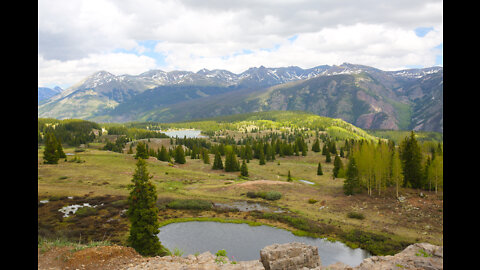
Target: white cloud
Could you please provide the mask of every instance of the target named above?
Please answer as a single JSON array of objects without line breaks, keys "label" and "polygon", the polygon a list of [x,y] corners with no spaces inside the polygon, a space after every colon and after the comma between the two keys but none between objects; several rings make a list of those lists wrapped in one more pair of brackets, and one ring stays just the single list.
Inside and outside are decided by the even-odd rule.
[{"label": "white cloud", "polygon": [[439,51],[432,48],[442,43],[442,32],[438,30],[433,30],[423,37],[418,37],[414,31],[404,30],[400,28],[389,28],[381,25],[364,24],[346,25],[333,28],[326,28],[318,32],[298,34],[297,38],[292,43],[288,39],[280,40],[272,39],[271,43],[279,46],[268,50],[263,50],[257,47],[251,53],[234,55],[234,51],[239,52],[243,46],[233,46],[229,48],[228,44],[222,43],[209,44],[205,43],[187,44],[165,42],[157,45],[156,50],[168,55],[165,60],[168,69],[184,69],[192,71],[197,71],[202,68],[214,69],[216,68],[225,69],[238,73],[242,72],[250,67],[263,65],[269,67],[297,65],[303,68],[308,68],[323,64],[335,65],[345,62],[368,65],[385,70],[394,70],[422,63],[428,66],[434,65],[436,55]]},{"label": "white cloud", "polygon": [[50,87],[57,85],[66,88],[97,71],[104,70],[116,75],[129,74],[135,75],[156,67],[155,59],[143,55],[139,56],[133,54],[119,53],[110,53],[106,54],[92,54],[87,57],[81,59],[64,61],[56,60],[47,60],[39,54],[38,61],[38,85]]},{"label": "white cloud", "polygon": [[[67,78],[81,78],[96,71],[98,67],[113,73],[128,70],[138,73],[157,68],[168,71],[173,69],[197,71],[202,68],[215,69],[225,69],[238,73],[251,67],[263,65],[273,67],[293,65],[305,68],[326,64],[339,64],[346,62],[368,65],[387,70],[416,66],[430,66],[434,64],[436,55],[443,52],[433,48],[443,43],[443,0],[426,1],[406,0],[382,2],[367,0],[330,1],[316,0],[280,1],[256,1],[252,0],[231,2],[216,0],[193,1],[189,0],[168,1],[145,0],[81,0],[75,1],[39,0],[38,51],[43,63],[39,65],[39,81],[50,81],[56,77],[67,83]],[[146,40],[158,41],[154,51],[162,55],[163,66],[155,66],[151,49],[139,44]],[[413,31],[419,27],[434,27],[425,37],[417,37]],[[112,53],[116,51],[132,51],[129,62],[126,55]],[[295,34],[297,38],[293,43],[287,40]],[[148,53],[149,57],[139,57],[138,54]],[[253,52],[248,54],[241,53],[246,50]]]}]

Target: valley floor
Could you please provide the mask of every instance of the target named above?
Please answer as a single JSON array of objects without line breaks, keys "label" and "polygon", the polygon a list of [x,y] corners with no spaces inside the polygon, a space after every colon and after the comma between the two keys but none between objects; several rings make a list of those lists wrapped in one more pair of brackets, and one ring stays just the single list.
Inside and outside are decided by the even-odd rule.
[{"label": "valley floor", "polygon": [[[199,199],[225,203],[246,200],[264,203],[287,210],[292,215],[299,216],[344,232],[355,229],[389,237],[395,241],[408,243],[425,242],[443,246],[443,194],[422,191],[425,196],[419,197],[420,191],[409,189],[403,189],[399,192],[406,200],[399,201],[394,195],[394,190],[387,190],[386,194],[370,196],[362,194],[347,197],[343,192],[343,178],[332,179],[332,163],[324,163],[325,157],[320,154],[309,151],[306,157],[290,157],[280,158],[263,166],[258,164],[258,160],[253,160],[247,164],[250,176],[248,180],[239,178],[238,173],[227,173],[221,170],[212,170],[211,165],[205,164],[200,160],[187,158],[186,165],[172,165],[153,158],[148,158],[148,170],[157,189],[159,202],[177,199]],[[130,184],[136,161],[132,155],[123,154],[100,150],[98,145],[93,144],[82,152],[74,152],[74,148],[66,148],[64,153],[73,153],[85,162],[81,163],[60,161],[58,165],[46,165],[42,163],[43,149],[38,150],[38,194],[39,204],[38,211],[39,235],[47,238],[66,237],[75,241],[95,241],[108,240],[120,245],[124,244],[128,230],[128,222],[124,214],[125,202],[129,192],[126,185]],[[159,213],[160,222],[181,218],[216,218],[255,221],[295,231],[299,229],[281,220],[266,219],[246,212],[176,210],[164,208]],[[57,210],[64,206],[85,203],[98,206],[93,213],[86,213],[65,217]],[[282,199],[271,202],[259,198],[253,199],[244,196],[249,191],[272,191],[282,192]],[[316,176],[316,170],[318,161],[322,161],[324,175]],[[362,213],[365,219],[356,219],[347,217],[350,212]],[[286,182],[289,169],[294,181]],[[327,236],[338,240],[342,237],[334,233]],[[300,182],[301,179],[316,183],[311,185]],[[310,204],[308,199],[315,199],[316,203]],[[44,204],[40,200],[49,200]],[[209,159],[213,162],[213,154]]]}]

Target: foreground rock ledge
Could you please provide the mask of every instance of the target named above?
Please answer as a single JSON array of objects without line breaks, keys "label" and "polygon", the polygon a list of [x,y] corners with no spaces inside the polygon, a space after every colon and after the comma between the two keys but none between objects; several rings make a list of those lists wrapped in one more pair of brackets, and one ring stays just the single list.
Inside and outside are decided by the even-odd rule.
[{"label": "foreground rock ledge", "polygon": [[328,266],[322,266],[317,247],[308,245],[301,243],[289,243],[280,245],[276,244],[265,247],[260,252],[260,260],[244,261],[236,262],[234,265],[228,258],[224,258],[224,263],[216,262],[216,256],[208,252],[203,253],[197,256],[189,255],[186,257],[179,257],[171,256],[150,258],[147,262],[130,266],[126,268],[130,270],[139,269],[180,269],[184,270],[189,269],[201,270],[220,269],[246,269],[261,270],[292,269],[338,270],[342,269],[346,270],[383,269],[427,269],[432,270],[443,269],[443,246],[437,246],[426,243],[417,243],[409,246],[401,252],[393,256],[374,256],[363,260],[361,264],[355,267],[352,267],[339,262]]}]

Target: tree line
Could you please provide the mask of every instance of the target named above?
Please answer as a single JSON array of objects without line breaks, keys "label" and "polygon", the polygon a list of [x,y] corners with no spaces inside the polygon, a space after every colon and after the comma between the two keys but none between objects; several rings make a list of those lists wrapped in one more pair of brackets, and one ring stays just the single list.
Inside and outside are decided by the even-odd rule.
[{"label": "tree line", "polygon": [[408,135],[397,147],[393,141],[387,142],[380,140],[376,143],[362,140],[360,141],[351,141],[350,148],[352,150],[349,154],[347,167],[345,175],[344,190],[345,194],[350,195],[366,191],[370,196],[376,193],[380,195],[386,191],[387,187],[395,187],[397,198],[399,195],[399,187],[438,191],[438,189],[443,187],[443,151],[442,146],[439,142],[436,148],[430,148],[429,152],[425,153],[415,137],[415,133],[412,130],[409,137]]}]

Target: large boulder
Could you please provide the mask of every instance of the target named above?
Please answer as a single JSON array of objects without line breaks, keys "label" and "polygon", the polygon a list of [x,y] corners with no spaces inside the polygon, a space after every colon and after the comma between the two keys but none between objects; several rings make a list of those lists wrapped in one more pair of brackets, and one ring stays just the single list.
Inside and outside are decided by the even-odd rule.
[{"label": "large boulder", "polygon": [[321,261],[318,252],[318,247],[294,242],[296,243],[278,244],[274,244],[263,248],[260,252],[260,260],[266,270],[288,270],[303,269],[305,268],[310,269],[320,267]]}]

